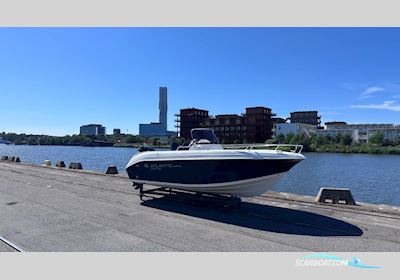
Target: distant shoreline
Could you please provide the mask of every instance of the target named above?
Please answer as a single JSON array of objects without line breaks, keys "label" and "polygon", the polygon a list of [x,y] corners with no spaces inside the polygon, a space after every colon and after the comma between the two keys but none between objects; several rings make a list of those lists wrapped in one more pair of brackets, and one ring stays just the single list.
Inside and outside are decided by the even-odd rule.
[{"label": "distant shoreline", "polygon": [[[49,145],[43,144],[42,145],[36,144],[29,144],[25,143],[21,144],[21,143],[16,144],[12,143],[10,144],[0,143],[0,145],[4,144],[6,146],[41,146],[48,147],[52,146],[67,147],[103,147],[124,148],[137,148],[137,149],[143,146],[143,144],[133,143],[117,143],[113,145],[103,146],[105,145],[91,145],[71,144],[63,144],[65,145],[59,144],[54,145],[50,144]],[[170,145],[160,145],[154,146],[150,145],[151,147],[158,148],[170,148]]]},{"label": "distant shoreline", "polygon": [[[400,155],[400,149],[397,147],[390,147],[375,145],[374,146],[368,145],[356,146],[328,145],[324,145],[313,149],[304,149],[302,153],[327,153],[350,154],[364,154],[387,155]],[[59,145],[52,145],[24,144],[8,144],[0,143],[0,145],[13,146],[43,146],[47,147],[49,146],[72,147],[101,147],[124,148],[131,148],[138,149],[143,146],[143,144],[135,143],[116,143],[113,145],[108,146],[96,145],[81,145],[77,144]],[[157,149],[170,149],[170,145],[148,145],[151,147]]]}]

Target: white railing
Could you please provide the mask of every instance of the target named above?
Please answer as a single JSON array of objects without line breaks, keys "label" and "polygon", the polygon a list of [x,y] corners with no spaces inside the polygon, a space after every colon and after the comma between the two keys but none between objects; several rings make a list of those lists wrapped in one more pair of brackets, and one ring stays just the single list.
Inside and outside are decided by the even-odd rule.
[{"label": "white railing", "polygon": [[283,150],[281,149],[285,147],[290,149],[289,150],[288,152],[300,154],[303,150],[303,146],[302,145],[292,144],[229,144],[227,145],[223,145],[221,146],[225,149],[243,149],[247,150],[258,149],[263,149],[261,148],[268,149],[278,151],[286,151],[288,150]]}]

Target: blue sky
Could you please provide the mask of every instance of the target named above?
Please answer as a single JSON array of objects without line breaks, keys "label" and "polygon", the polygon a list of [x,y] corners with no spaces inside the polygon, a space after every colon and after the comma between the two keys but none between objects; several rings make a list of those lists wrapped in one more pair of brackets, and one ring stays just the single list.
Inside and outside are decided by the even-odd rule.
[{"label": "blue sky", "polygon": [[319,110],[323,121],[341,120],[353,123],[400,123],[400,28],[0,28],[0,131],[61,135],[78,133],[80,125],[90,123],[102,123],[110,133],[113,128],[121,128],[123,132],[138,133],[138,124],[158,120],[158,86],[167,86],[169,93],[169,129],[173,129],[173,116],[181,108],[193,106],[210,110],[211,114],[242,113],[247,106],[266,106],[282,117],[287,117],[292,110]]}]

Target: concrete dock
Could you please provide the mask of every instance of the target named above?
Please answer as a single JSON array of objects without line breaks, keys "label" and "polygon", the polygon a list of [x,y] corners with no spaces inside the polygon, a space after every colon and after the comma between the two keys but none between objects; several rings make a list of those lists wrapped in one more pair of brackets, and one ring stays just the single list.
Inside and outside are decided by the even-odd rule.
[{"label": "concrete dock", "polygon": [[111,251],[115,252],[134,251],[203,251],[251,251],[281,252],[318,251],[400,251],[400,208],[380,205],[344,206],[321,205],[313,202],[313,198],[272,192],[265,197],[244,200],[240,209],[230,210],[200,206],[157,198],[141,202],[129,179],[123,176],[104,175],[91,172],[68,170],[23,164],[0,162],[0,251],[66,251],[83,252]]}]

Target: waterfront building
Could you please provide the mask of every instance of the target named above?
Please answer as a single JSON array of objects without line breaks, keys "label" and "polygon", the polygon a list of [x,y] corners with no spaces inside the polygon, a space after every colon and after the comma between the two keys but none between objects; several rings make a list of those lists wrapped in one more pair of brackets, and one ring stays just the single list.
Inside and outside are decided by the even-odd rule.
[{"label": "waterfront building", "polygon": [[116,128],[114,129],[113,130],[113,135],[121,135],[121,129]]},{"label": "waterfront building", "polygon": [[246,109],[246,115],[245,113],[246,121],[247,143],[263,143],[267,140],[272,138],[272,132],[273,128],[272,117],[276,116],[270,108],[262,107],[250,107]]},{"label": "waterfront building", "polygon": [[296,112],[291,112],[290,115],[291,115],[290,118],[291,123],[301,123],[313,125],[319,127],[321,123],[321,118],[318,114],[318,111],[298,111]]},{"label": "waterfront building", "polygon": [[225,114],[223,115],[219,115],[205,119],[201,126],[207,128],[212,128],[218,138],[221,142],[226,144],[239,143],[247,142],[247,133],[246,118],[247,117],[233,114]]},{"label": "waterfront building", "polygon": [[262,107],[250,107],[246,109],[246,113],[241,115],[233,114],[223,114],[215,116],[210,116],[208,111],[195,108],[189,108],[180,110],[180,114],[177,115],[177,126],[180,131],[180,137],[186,139],[190,139],[190,133],[191,129],[201,127],[214,129],[216,135],[222,143],[230,144],[233,143],[262,143],[271,138],[273,125],[272,120],[273,114],[270,108]]},{"label": "waterfront building", "polygon": [[159,136],[166,136],[167,132],[166,133],[164,124],[160,123],[151,123],[149,124],[140,124],[139,127],[139,135],[142,136],[146,137]]},{"label": "waterfront building", "polygon": [[374,135],[380,133],[382,133],[384,138],[384,140],[389,140],[400,139],[400,126],[394,126],[390,128],[378,129],[370,129],[369,128],[367,137],[369,138]]},{"label": "waterfront building", "polygon": [[263,143],[267,140],[272,138],[272,130],[273,126],[272,121],[272,117],[275,116],[270,108],[262,107],[248,107],[245,114],[240,115],[234,114],[226,114],[208,118],[202,123],[202,127],[214,129],[215,133],[222,143],[228,144],[237,143]]},{"label": "waterfront building", "polygon": [[285,119],[280,117],[272,117],[272,122],[273,126],[274,124],[283,123],[287,123],[285,122],[289,119]]},{"label": "waterfront building", "polygon": [[190,131],[194,128],[199,128],[204,121],[209,117],[209,111],[196,108],[188,108],[184,109],[181,109],[179,114],[174,115],[176,118],[175,123],[176,121],[177,135],[178,133],[181,138],[188,139],[186,140],[191,139]]},{"label": "waterfront building", "polygon": [[367,136],[364,137],[362,134],[360,134],[358,129],[349,129],[344,128],[340,129],[320,129],[316,131],[317,134],[323,136],[336,137],[340,135],[350,135],[354,143],[367,143]]},{"label": "waterfront building", "polygon": [[396,126],[392,124],[348,124],[344,122],[329,122],[325,124],[326,129],[318,131],[319,134],[322,135],[336,136],[340,134],[349,134],[352,136],[353,142],[363,144],[368,143],[370,137],[375,134],[380,133],[384,135],[384,140],[393,140],[400,137],[400,127]]},{"label": "waterfront building", "polygon": [[106,128],[104,127],[100,124],[87,124],[89,125],[84,125],[80,127],[80,135],[87,136],[92,136],[105,135],[106,133]]},{"label": "waterfront building", "polygon": [[168,106],[167,87],[159,87],[159,122],[154,122],[147,124],[139,124],[139,135],[147,137],[156,136],[166,136],[177,135],[173,132],[168,131],[168,122],[167,118]]},{"label": "waterfront building", "polygon": [[279,136],[277,135],[282,135],[286,137],[289,134],[293,134],[295,135],[300,134],[304,134],[308,136],[310,136],[316,132],[317,130],[317,126],[315,125],[306,124],[302,123],[276,123],[278,124],[274,124],[273,135],[275,137]]},{"label": "waterfront building", "polygon": [[392,124],[348,124],[344,122],[334,122],[333,124],[331,123],[327,123],[325,124],[327,129],[357,129],[361,131],[365,131],[373,129],[390,129],[394,127],[394,125]]},{"label": "waterfront building", "polygon": [[333,121],[329,122],[325,122],[325,127],[326,129],[330,129],[332,128],[346,126],[347,124],[346,122],[342,121]]}]

